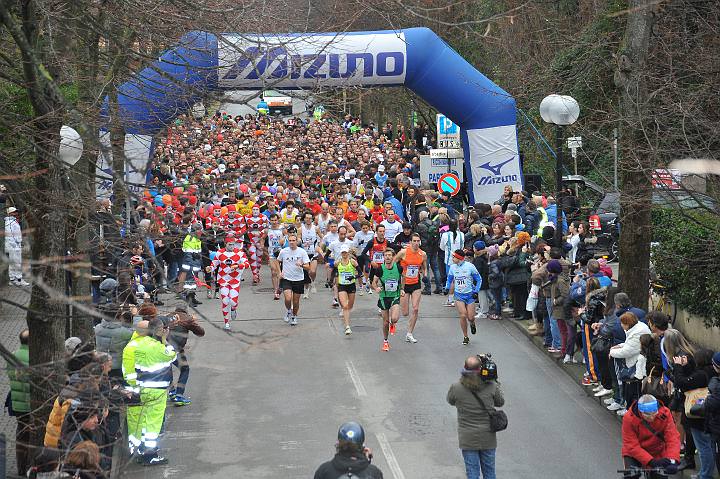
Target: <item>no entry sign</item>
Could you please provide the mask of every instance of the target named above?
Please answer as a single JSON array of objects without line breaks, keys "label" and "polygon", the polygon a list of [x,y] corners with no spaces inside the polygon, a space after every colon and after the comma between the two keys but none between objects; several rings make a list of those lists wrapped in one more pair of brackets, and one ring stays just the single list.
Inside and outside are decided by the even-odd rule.
[{"label": "no entry sign", "polygon": [[450,173],[442,175],[438,181],[438,190],[440,193],[445,192],[449,192],[451,196],[455,196],[459,192],[460,188],[460,180],[456,174]]}]

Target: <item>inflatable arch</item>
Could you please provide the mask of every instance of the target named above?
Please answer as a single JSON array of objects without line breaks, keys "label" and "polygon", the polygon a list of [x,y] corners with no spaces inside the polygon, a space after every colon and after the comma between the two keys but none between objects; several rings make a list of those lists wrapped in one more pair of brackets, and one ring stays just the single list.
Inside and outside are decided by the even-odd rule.
[{"label": "inflatable arch", "polygon": [[210,91],[227,90],[259,90],[269,85],[281,89],[310,89],[317,86],[406,86],[460,127],[471,201],[491,203],[499,198],[506,183],[519,190],[523,184],[516,136],[516,109],[514,99],[473,67],[433,32],[426,28],[411,28],[406,30],[339,33],[316,33],[281,35],[233,34],[217,35],[196,31],[185,34],[176,46],[163,53],[153,64],[119,87],[118,95],[119,113],[127,134],[126,153],[131,163],[145,165],[151,150],[152,136],[166,128],[176,115],[187,110]]}]

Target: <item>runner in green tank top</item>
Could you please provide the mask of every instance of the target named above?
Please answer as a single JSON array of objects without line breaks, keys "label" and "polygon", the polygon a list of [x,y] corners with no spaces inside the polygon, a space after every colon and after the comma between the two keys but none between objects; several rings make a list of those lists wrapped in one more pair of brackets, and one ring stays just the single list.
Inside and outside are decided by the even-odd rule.
[{"label": "runner in green tank top", "polygon": [[404,280],[402,273],[402,267],[393,261],[395,252],[389,248],[384,251],[384,263],[376,267],[371,270],[370,279],[374,290],[379,294],[378,307],[380,308],[383,320],[383,342],[382,351],[389,351],[388,334],[395,332],[395,326],[400,316],[400,297],[405,294],[403,290]]}]

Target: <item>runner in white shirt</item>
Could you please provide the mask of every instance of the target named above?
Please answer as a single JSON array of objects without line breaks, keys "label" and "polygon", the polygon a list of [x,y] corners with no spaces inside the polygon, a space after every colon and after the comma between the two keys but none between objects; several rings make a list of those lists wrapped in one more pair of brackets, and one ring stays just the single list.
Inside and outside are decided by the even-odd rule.
[{"label": "runner in white shirt", "polygon": [[330,279],[332,275],[333,261],[327,257],[327,249],[331,243],[337,240],[339,236],[337,231],[338,227],[336,219],[330,219],[327,226],[328,230],[327,233],[322,237],[321,248],[325,254],[324,259],[326,270],[326,282],[325,287],[330,289],[331,285]]},{"label": "runner in white shirt", "polygon": [[359,294],[362,296],[366,290],[370,294],[371,292],[370,285],[368,281],[369,271],[369,262],[366,255],[361,255],[368,243],[372,241],[375,235],[370,228],[370,223],[365,220],[360,223],[361,227],[360,231],[357,231],[353,239],[353,245],[358,263],[358,272],[360,272],[362,277],[362,286],[360,286],[360,278],[358,278],[358,284]]},{"label": "runner in white shirt", "polygon": [[281,225],[277,213],[270,215],[270,225],[267,231],[267,246],[268,250],[269,264],[271,271],[271,276],[275,300],[279,300],[280,296],[279,282],[280,270],[280,264],[276,257],[285,243],[285,232]]},{"label": "runner in white shirt", "polygon": [[308,300],[308,293],[311,289],[313,293],[317,293],[315,282],[318,262],[317,258],[318,252],[318,244],[320,237],[320,233],[319,229],[313,222],[314,218],[312,212],[306,212],[303,216],[303,222],[300,227],[300,235],[302,248],[307,252],[310,259],[310,267],[309,271],[310,283],[305,289],[304,298]]},{"label": "runner in white shirt", "polygon": [[317,216],[316,220],[316,224],[318,227],[322,235],[326,234],[328,230],[328,223],[332,220],[332,216],[329,212],[330,208],[328,203],[323,202],[321,205],[321,212]]},{"label": "runner in white shirt", "polygon": [[394,242],[395,238],[402,230],[402,223],[395,218],[395,211],[389,208],[386,212],[386,219],[381,222],[382,225],[385,226],[385,236],[390,243]]},{"label": "runner in white shirt", "polygon": [[304,291],[304,271],[310,269],[310,260],[307,253],[304,249],[298,247],[298,236],[294,233],[290,233],[287,238],[289,246],[281,249],[278,255],[278,260],[282,265],[282,278],[280,282],[280,286],[283,291],[285,306],[287,310],[285,317],[285,321],[294,326],[298,324],[297,315],[299,311],[300,298]]},{"label": "runner in white shirt", "polygon": [[337,297],[337,285],[335,280],[337,275],[337,271],[335,262],[339,260],[341,256],[341,250],[343,245],[352,246],[352,241],[347,236],[347,230],[345,226],[342,226],[337,228],[338,234],[338,239],[330,243],[327,247],[330,252],[332,260],[332,267],[330,279],[330,283],[332,284],[333,292],[333,302],[332,307],[335,308],[339,307],[339,303]]}]

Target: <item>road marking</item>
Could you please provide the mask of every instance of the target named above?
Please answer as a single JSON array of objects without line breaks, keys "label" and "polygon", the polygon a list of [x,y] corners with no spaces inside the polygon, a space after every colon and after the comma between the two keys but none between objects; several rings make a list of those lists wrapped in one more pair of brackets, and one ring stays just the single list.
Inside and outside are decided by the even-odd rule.
[{"label": "road marking", "polygon": [[402,471],[400,467],[396,457],[384,433],[376,433],[377,440],[386,458],[394,479],[405,479],[404,473]]},{"label": "road marking", "polygon": [[366,396],[367,392],[364,386],[361,381],[359,376],[352,361],[348,360],[345,364],[351,379],[359,396]]}]

